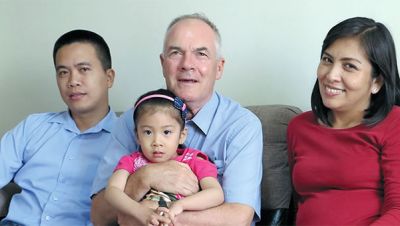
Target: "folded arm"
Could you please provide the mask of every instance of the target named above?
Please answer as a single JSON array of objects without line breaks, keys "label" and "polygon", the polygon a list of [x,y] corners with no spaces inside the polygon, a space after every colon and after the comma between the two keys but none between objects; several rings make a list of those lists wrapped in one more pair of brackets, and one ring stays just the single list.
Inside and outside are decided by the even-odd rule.
[{"label": "folded arm", "polygon": [[254,210],[249,206],[243,204],[235,203],[225,203],[216,207],[201,211],[186,211],[176,216],[174,223],[174,226],[190,225],[193,226],[202,226],[206,225],[213,226],[218,226],[222,225],[229,226],[229,225],[236,226],[245,226],[250,225],[253,219],[254,214]]},{"label": "folded arm", "polygon": [[223,192],[221,187],[217,179],[212,177],[205,177],[200,181],[200,185],[202,190],[197,193],[174,202],[170,208],[169,215],[172,220],[179,214],[183,211],[192,210],[202,210],[217,206],[223,203],[224,199],[223,196]]},{"label": "folded arm", "polygon": [[[135,174],[130,175],[125,187],[125,193],[134,200],[140,201],[148,191],[152,188],[163,191],[182,194],[188,196],[198,191],[198,183],[196,178],[186,164],[179,163],[175,161],[170,161],[163,163],[146,165],[136,171]],[[129,222],[139,220],[131,216],[118,212],[105,200],[104,191],[100,191],[93,199],[92,202],[91,219],[94,225],[102,225],[116,222],[117,218],[117,214],[119,214],[118,220],[123,224],[129,225]]]}]

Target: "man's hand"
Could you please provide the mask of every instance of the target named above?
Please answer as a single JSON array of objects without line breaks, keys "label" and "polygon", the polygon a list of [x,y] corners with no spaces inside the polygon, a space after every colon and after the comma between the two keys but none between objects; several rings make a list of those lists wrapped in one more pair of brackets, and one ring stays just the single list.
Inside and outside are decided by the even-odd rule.
[{"label": "man's hand", "polygon": [[139,169],[134,174],[130,175],[124,192],[134,199],[138,201],[152,188],[160,191],[173,193],[174,194],[181,194],[185,196],[189,196],[199,191],[199,187],[197,178],[187,164],[182,163],[172,160],[163,163],[151,164],[144,166]]},{"label": "man's hand", "polygon": [[198,211],[185,211],[180,214],[176,215],[173,221],[173,226],[182,226],[186,225],[195,226],[202,226],[206,225],[213,226],[213,225],[218,226],[224,225],[225,226],[247,226],[251,225],[252,220],[254,216],[254,212],[253,208],[244,204],[234,203],[224,203],[222,205],[204,210]]},{"label": "man's hand", "polygon": [[181,194],[185,196],[191,195],[199,191],[199,184],[197,178],[187,164],[174,161],[168,161],[161,164],[157,164],[153,170],[155,175],[158,175],[158,177],[154,177],[154,179],[151,184],[151,187],[157,190],[177,194]]}]

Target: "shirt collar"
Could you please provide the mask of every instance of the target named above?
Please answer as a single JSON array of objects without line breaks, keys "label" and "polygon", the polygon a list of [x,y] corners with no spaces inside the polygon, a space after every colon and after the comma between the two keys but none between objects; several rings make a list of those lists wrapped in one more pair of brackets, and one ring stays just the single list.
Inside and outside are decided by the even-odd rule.
[{"label": "shirt collar", "polygon": [[200,110],[191,120],[206,136],[208,132],[213,120],[212,120],[214,116],[218,106],[219,101],[218,100],[218,95],[214,92],[211,98]]},{"label": "shirt collar", "polygon": [[109,111],[105,117],[99,122],[94,126],[90,128],[83,132],[80,132],[75,123],[75,122],[69,112],[70,111],[65,111],[61,112],[58,114],[52,119],[49,121],[52,122],[62,124],[65,129],[74,132],[78,134],[95,133],[97,133],[103,130],[109,132],[111,132],[113,126],[115,121],[117,120],[117,117],[114,111],[110,108],[109,107]]}]

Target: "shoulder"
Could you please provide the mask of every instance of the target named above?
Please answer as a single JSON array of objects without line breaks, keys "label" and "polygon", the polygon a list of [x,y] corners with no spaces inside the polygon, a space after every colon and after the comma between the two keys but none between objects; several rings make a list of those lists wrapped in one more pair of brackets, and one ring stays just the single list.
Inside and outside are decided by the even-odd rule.
[{"label": "shoulder", "polygon": [[242,123],[246,124],[250,126],[261,126],[261,123],[259,119],[253,112],[239,104],[239,103],[229,98],[217,93],[217,98],[218,96],[219,103],[216,114],[223,118],[226,123]]},{"label": "shoulder", "polygon": [[[240,105],[239,103],[221,95],[217,94],[218,100],[218,106],[214,114],[210,123],[210,128],[208,132],[209,137],[213,137],[211,140],[217,144],[224,144],[229,146],[233,142],[237,144],[245,145],[257,143],[256,145],[262,145],[262,125],[260,120],[253,112],[246,108]],[[217,148],[225,148],[221,146]],[[255,139],[258,142],[254,142]],[[206,152],[208,153],[208,149]]]},{"label": "shoulder", "polygon": [[303,130],[307,128],[312,128],[311,131],[316,129],[315,125],[319,125],[315,122],[317,122],[317,120],[313,112],[311,111],[306,111],[308,112],[301,113],[298,115],[297,115],[290,120],[287,129],[287,133],[290,138],[291,133],[295,133],[301,130]]},{"label": "shoulder", "polygon": [[60,116],[66,112],[45,112],[43,113],[39,113],[29,114],[31,115],[27,116],[26,121],[48,121],[54,118],[56,118]]},{"label": "shoulder", "polygon": [[57,113],[47,112],[49,113],[37,113],[29,115],[11,130],[4,135],[15,137],[12,139],[16,139],[19,142],[27,141],[34,137],[41,137],[46,134],[50,134],[49,131],[54,131],[51,129],[54,123],[53,123],[56,119],[61,116],[63,112]]},{"label": "shoulder", "polygon": [[38,113],[32,114],[26,117],[22,122],[23,126],[26,128],[35,128],[45,126],[48,124],[50,124],[52,122],[58,122],[63,120],[63,114],[65,114],[65,112],[47,112],[45,113]]},{"label": "shoulder", "polygon": [[118,112],[117,115],[119,115],[119,118],[127,120],[128,119],[132,118],[133,116],[133,108],[130,108],[124,112],[120,113],[122,112]]},{"label": "shoulder", "polygon": [[311,122],[315,122],[316,119],[314,113],[311,111],[306,111],[308,112],[300,113],[300,114],[295,116],[291,121],[290,119],[289,126],[294,125]]},{"label": "shoulder", "polygon": [[134,151],[136,152],[133,152],[129,154],[123,155],[120,159],[121,162],[131,162],[138,158],[142,158],[143,157],[141,153],[138,151]]},{"label": "shoulder", "polygon": [[390,112],[387,117],[389,119],[395,120],[399,120],[400,118],[400,107],[398,106],[394,106]]},{"label": "shoulder", "polygon": [[130,130],[132,129],[134,125],[133,124],[133,108],[130,108],[124,112],[117,112],[116,114],[118,118],[117,119],[116,126],[116,130],[120,130],[125,129]]},{"label": "shoulder", "polygon": [[400,107],[398,106],[394,106],[387,116],[382,121],[377,124],[375,128],[385,128],[391,130],[400,130],[400,127],[398,126],[400,123]]},{"label": "shoulder", "polygon": [[186,148],[183,155],[190,155],[198,159],[204,160],[208,160],[208,156],[203,152],[199,150],[191,148]]}]

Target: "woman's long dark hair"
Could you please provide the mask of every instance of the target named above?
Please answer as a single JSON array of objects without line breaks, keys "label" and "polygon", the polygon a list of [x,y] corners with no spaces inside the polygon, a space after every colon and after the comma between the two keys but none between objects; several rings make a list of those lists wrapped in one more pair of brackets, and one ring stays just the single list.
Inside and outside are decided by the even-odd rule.
[{"label": "woman's long dark hair", "polygon": [[[372,78],[376,78],[381,75],[383,79],[383,84],[378,93],[372,95],[370,105],[365,111],[363,123],[369,126],[371,126],[383,120],[391,110],[394,105],[400,105],[400,90],[399,92],[400,83],[394,41],[388,29],[383,24],[368,18],[360,17],[354,17],[341,22],[330,29],[324,40],[321,52],[321,57],[327,48],[337,40],[342,38],[353,37],[359,38],[361,44],[372,66]],[[311,106],[314,113],[325,125],[333,126],[328,116],[330,109],[324,106],[321,96],[317,80],[314,86],[311,98]]]}]

